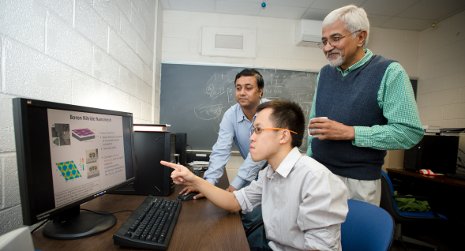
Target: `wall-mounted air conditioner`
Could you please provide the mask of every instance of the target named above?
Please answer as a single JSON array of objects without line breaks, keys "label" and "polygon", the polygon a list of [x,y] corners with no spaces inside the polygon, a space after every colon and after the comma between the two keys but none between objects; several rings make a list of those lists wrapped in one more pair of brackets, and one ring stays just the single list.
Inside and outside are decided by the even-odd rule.
[{"label": "wall-mounted air conditioner", "polygon": [[303,19],[297,22],[295,34],[295,40],[297,45],[300,46],[312,46],[316,47],[317,43],[321,42],[322,25],[322,21],[317,20],[313,20]]}]

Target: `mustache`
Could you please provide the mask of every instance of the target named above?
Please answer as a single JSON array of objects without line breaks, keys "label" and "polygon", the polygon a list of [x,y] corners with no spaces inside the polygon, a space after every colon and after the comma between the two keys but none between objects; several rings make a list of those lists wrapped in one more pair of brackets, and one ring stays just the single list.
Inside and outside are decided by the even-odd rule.
[{"label": "mustache", "polygon": [[338,48],[333,48],[333,49],[325,53],[327,57],[328,56],[331,54],[337,54],[341,55],[341,50],[337,49]]}]

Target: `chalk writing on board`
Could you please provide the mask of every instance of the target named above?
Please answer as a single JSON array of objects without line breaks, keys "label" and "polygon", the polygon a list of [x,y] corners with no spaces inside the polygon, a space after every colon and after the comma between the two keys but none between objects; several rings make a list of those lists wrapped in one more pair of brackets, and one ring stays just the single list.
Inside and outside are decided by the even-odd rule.
[{"label": "chalk writing on board", "polygon": [[223,105],[221,104],[215,104],[217,105],[212,105],[202,106],[194,108],[194,112],[196,117],[201,120],[210,120],[218,118],[222,115]]},{"label": "chalk writing on board", "polygon": [[[195,117],[201,120],[212,120],[220,118],[224,112],[226,110],[232,105],[236,102],[234,96],[234,87],[232,84],[236,71],[231,70],[226,73],[213,73],[209,79],[206,84],[205,91],[205,96],[209,98],[202,100],[200,105],[197,105],[194,109]],[[226,99],[226,105],[224,103]]]}]

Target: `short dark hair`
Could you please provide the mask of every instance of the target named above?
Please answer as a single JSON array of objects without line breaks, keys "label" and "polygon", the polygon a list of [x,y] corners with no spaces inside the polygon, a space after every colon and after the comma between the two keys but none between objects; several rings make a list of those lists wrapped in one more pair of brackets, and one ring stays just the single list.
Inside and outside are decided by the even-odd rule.
[{"label": "short dark hair", "polygon": [[236,82],[238,78],[245,76],[252,76],[256,78],[258,88],[261,90],[264,88],[264,83],[263,76],[255,69],[250,68],[246,68],[241,71],[242,72],[237,73],[234,81],[234,85]]},{"label": "short dark hair", "polygon": [[272,110],[271,116],[270,120],[273,121],[275,127],[284,128],[291,130],[298,134],[291,133],[292,137],[292,147],[300,147],[302,143],[304,131],[305,131],[305,119],[304,114],[301,107],[297,103],[290,101],[282,99],[276,99],[260,104],[257,108],[257,113],[264,109],[269,108],[273,109]]}]

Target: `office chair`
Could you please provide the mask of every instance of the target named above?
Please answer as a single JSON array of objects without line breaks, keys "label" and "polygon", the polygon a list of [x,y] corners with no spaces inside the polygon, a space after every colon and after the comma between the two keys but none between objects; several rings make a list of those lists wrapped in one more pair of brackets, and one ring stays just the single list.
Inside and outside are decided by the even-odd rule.
[{"label": "office chair", "polygon": [[341,240],[342,250],[347,251],[358,251],[362,250],[367,251],[386,251],[390,249],[394,234],[394,222],[390,214],[383,209],[367,202],[350,199],[349,198],[348,203],[349,210],[345,221],[341,226]]},{"label": "office chair", "polygon": [[394,239],[402,242],[403,243],[409,243],[421,246],[430,248],[434,250],[439,248],[435,245],[403,235],[401,225],[409,223],[410,224],[433,224],[446,221],[448,219],[444,216],[436,213],[432,211],[420,212],[401,211],[398,206],[395,199],[394,194],[394,190],[393,185],[386,171],[382,170],[382,176],[381,180],[382,186],[381,201],[380,206],[390,213],[394,220],[396,224],[395,235]]}]

